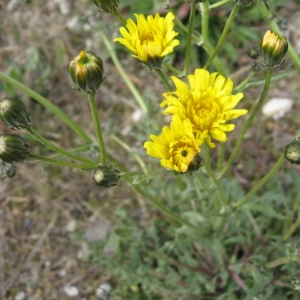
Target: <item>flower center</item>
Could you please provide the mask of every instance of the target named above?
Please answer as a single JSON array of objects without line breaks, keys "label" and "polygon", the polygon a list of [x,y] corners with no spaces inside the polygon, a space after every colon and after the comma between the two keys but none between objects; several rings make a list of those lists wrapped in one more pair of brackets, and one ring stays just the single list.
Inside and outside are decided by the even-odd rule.
[{"label": "flower center", "polygon": [[202,131],[210,129],[213,125],[219,118],[220,111],[221,109],[219,105],[216,100],[217,100],[215,93],[211,90],[203,93],[193,99],[190,106],[191,108],[189,112],[191,115],[192,122],[196,129]]}]

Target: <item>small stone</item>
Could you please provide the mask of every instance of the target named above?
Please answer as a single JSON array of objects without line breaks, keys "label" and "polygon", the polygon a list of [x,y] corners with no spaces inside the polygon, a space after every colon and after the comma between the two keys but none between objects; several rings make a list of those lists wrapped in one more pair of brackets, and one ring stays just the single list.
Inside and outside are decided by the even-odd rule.
[{"label": "small stone", "polygon": [[270,100],[263,106],[262,111],[263,114],[268,117],[273,117],[274,120],[277,120],[283,117],[286,113],[292,109],[293,102],[291,99],[283,98],[273,98]]},{"label": "small stone", "polygon": [[103,282],[105,283],[100,284],[97,289],[96,292],[96,297],[100,298],[101,299],[108,299],[110,298],[106,298],[104,297],[109,297],[109,294],[111,290],[112,289],[110,284],[107,282]]},{"label": "small stone", "polygon": [[16,294],[14,299],[17,300],[24,300],[26,296],[26,293],[22,291],[23,292],[20,292]]},{"label": "small stone", "polygon": [[70,220],[66,226],[66,228],[65,226],[66,231],[70,232],[74,232],[76,228],[76,224],[77,225],[75,220]]},{"label": "small stone", "polygon": [[77,287],[73,286],[65,286],[64,289],[65,294],[70,297],[77,297],[79,295],[79,291]]}]

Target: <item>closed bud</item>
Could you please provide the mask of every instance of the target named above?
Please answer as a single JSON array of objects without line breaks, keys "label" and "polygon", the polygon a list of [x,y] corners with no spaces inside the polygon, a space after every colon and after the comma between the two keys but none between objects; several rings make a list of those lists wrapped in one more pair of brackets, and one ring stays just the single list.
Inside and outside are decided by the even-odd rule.
[{"label": "closed bud", "polygon": [[255,0],[235,0],[235,2],[236,2],[238,6],[245,7],[247,7],[251,5]]},{"label": "closed bud", "polygon": [[263,65],[266,67],[275,68],[282,64],[283,63],[283,59],[285,55],[288,50],[288,43],[285,37],[268,30],[265,34],[262,40],[260,48],[260,53],[263,59]]},{"label": "closed bud", "polygon": [[293,164],[300,164],[300,137],[295,137],[290,143],[286,145],[284,150],[285,158],[290,162]]},{"label": "closed bud", "polygon": [[25,160],[30,154],[30,151],[29,146],[19,135],[11,134],[3,134],[1,135],[0,136],[0,159],[7,163],[21,162]]},{"label": "closed bud", "polygon": [[8,177],[10,178],[14,176],[16,173],[17,168],[15,163],[7,163],[0,159],[0,179],[2,179]]},{"label": "closed bud", "polygon": [[27,128],[30,126],[31,119],[31,115],[22,101],[14,99],[8,98],[7,97],[0,100],[0,118],[4,123],[7,126],[11,129],[15,130],[19,130]]},{"label": "closed bud", "polygon": [[104,187],[107,188],[112,187],[117,185],[121,176],[121,171],[118,169],[112,166],[97,166],[99,167],[95,170],[93,178],[98,186]]},{"label": "closed bud", "polygon": [[95,94],[104,80],[103,75],[103,63],[101,59],[97,56],[91,52],[81,51],[79,55],[75,59],[71,60],[67,68],[69,74],[76,86],[74,88],[91,94]]},{"label": "closed bud", "polygon": [[110,13],[114,14],[115,13],[117,9],[119,4],[119,0],[92,0],[93,2],[97,7],[101,13]]}]

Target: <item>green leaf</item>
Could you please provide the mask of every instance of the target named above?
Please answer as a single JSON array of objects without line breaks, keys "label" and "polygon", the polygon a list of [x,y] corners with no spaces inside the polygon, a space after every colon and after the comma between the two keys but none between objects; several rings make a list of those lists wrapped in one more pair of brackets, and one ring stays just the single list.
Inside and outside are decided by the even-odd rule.
[{"label": "green leaf", "polygon": [[282,220],[286,219],[286,216],[284,216],[276,212],[270,205],[260,204],[248,204],[241,208],[242,209],[247,209],[257,211],[270,217],[273,217],[277,219]]}]

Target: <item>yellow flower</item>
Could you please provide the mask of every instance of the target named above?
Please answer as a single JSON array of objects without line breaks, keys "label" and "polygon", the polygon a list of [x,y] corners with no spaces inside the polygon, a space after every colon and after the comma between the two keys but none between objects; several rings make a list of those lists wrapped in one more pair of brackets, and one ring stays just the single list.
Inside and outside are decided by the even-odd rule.
[{"label": "yellow flower", "polygon": [[151,134],[150,137],[153,141],[148,141],[143,144],[147,151],[147,154],[153,157],[161,159],[160,164],[164,167],[175,171],[179,173],[185,173],[189,170],[189,166],[193,164],[194,159],[200,151],[199,145],[203,143],[203,141],[197,140],[194,137],[192,125],[188,119],[182,120],[178,117],[174,116],[170,125],[170,127],[164,126],[162,130],[162,133],[158,136]]},{"label": "yellow flower", "polygon": [[194,75],[188,75],[189,86],[184,82],[173,76],[171,77],[177,89],[173,92],[164,93],[163,95],[166,99],[161,103],[161,107],[168,105],[163,114],[169,114],[178,115],[183,120],[188,118],[192,124],[194,133],[197,139],[204,139],[212,149],[216,145],[211,141],[211,137],[219,141],[223,142],[227,140],[226,132],[233,131],[235,124],[226,124],[227,121],[237,118],[242,115],[246,114],[248,111],[244,109],[233,109],[243,97],[243,93],[239,93],[235,95],[231,95],[233,83],[230,78],[226,79],[217,73],[210,74],[207,70],[201,69],[197,69]]},{"label": "yellow flower", "polygon": [[155,17],[149,15],[146,20],[145,15],[134,14],[137,20],[136,24],[132,19],[128,19],[127,24],[127,28],[123,27],[120,28],[120,32],[123,38],[117,38],[113,41],[117,41],[126,46],[129,50],[133,52],[132,56],[137,58],[146,64],[152,66],[152,68],[159,68],[161,65],[163,57],[172,52],[175,46],[179,45],[179,40],[173,39],[179,34],[173,30],[174,25],[173,20],[176,17],[170,12],[164,17],[160,17],[159,13],[156,13]]}]

